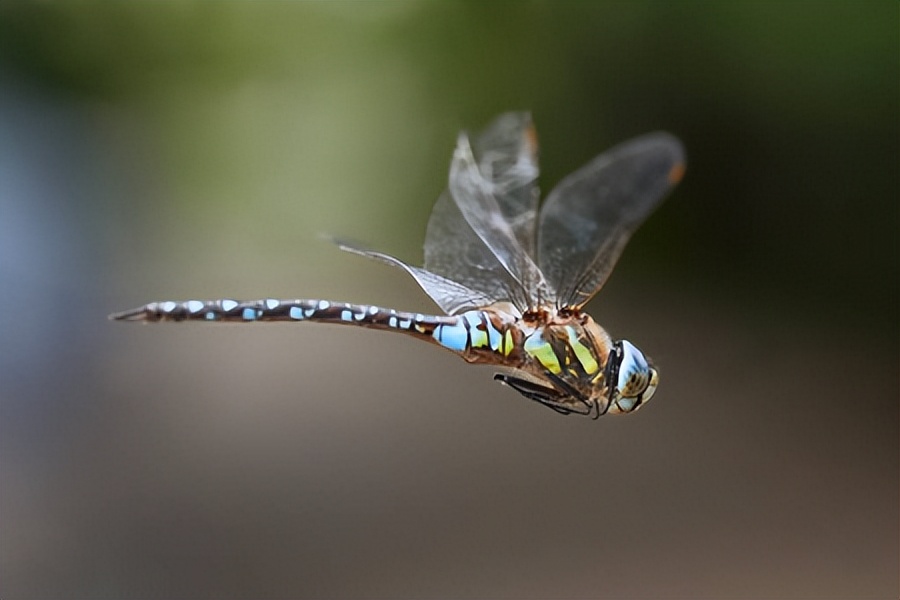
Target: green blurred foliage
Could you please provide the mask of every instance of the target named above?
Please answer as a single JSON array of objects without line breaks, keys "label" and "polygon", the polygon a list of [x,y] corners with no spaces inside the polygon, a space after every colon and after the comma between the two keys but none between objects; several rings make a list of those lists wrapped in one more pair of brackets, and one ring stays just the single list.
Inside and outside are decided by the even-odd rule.
[{"label": "green blurred foliage", "polygon": [[[286,230],[304,217],[376,242],[400,237],[402,250],[414,259],[431,203],[441,187],[455,129],[482,126],[496,113],[513,108],[533,109],[541,134],[545,188],[610,144],[651,129],[669,129],[684,139],[689,152],[689,174],[675,196],[643,229],[631,263],[667,273],[671,285],[693,284],[750,296],[758,306],[783,296],[881,326],[886,318],[895,326],[898,285],[898,5],[884,2],[474,2],[197,3],[6,3],[0,6],[0,68],[74,102],[126,114],[143,124],[159,148],[156,159],[174,192],[157,198],[197,212],[244,206],[250,189],[262,204],[293,190],[295,205],[270,210]],[[294,179],[287,173],[302,163],[324,175],[320,181],[299,168]],[[234,209],[235,228],[249,213]],[[232,185],[239,175],[247,187]]]},{"label": "green blurred foliage", "polygon": [[[898,297],[900,34],[897,2],[652,1],[120,2],[0,2],[0,278],[5,303],[0,315],[0,580],[4,598],[122,597],[633,597],[896,597]],[[334,327],[133,327],[107,322],[107,313],[157,299],[303,297],[365,302],[424,312],[435,308],[400,272],[342,254],[318,238],[320,232],[355,238],[417,263],[431,205],[444,187],[455,135],[510,109],[532,109],[541,139],[543,189],[617,142],[657,128],[679,135],[689,152],[686,179],[638,233],[591,312],[612,335],[632,339],[661,365],[664,385],[646,414],[592,424],[561,418],[492,383],[487,373],[409,340]]]}]

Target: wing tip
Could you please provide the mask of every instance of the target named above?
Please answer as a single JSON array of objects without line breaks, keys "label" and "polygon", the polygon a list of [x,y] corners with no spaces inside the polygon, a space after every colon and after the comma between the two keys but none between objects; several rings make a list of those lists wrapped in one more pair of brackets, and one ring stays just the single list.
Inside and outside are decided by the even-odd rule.
[{"label": "wing tip", "polygon": [[671,164],[666,174],[666,179],[671,186],[680,182],[686,172],[686,153],[684,145],[678,137],[666,131],[655,131],[627,141],[623,144],[631,150],[643,151],[651,148],[667,157]]},{"label": "wing tip", "polygon": [[326,241],[334,245],[340,250],[354,254],[364,256],[370,256],[373,252],[369,247],[354,240],[343,238],[329,234],[323,233],[318,236],[324,241]]},{"label": "wing tip", "polygon": [[669,184],[674,186],[682,180],[686,170],[686,165],[683,159],[681,159],[673,164],[667,175],[667,180]]}]

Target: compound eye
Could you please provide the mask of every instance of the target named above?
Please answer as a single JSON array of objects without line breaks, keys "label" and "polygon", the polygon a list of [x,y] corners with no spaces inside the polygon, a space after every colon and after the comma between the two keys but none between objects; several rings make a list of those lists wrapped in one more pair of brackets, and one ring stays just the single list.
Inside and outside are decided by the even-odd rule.
[{"label": "compound eye", "polygon": [[643,354],[630,342],[622,340],[622,358],[619,369],[617,387],[620,395],[626,397],[636,397],[646,390],[650,381],[650,368]]},{"label": "compound eye", "polygon": [[652,397],[658,385],[658,371],[651,366],[641,351],[626,340],[621,340],[621,359],[614,398],[616,408],[623,413],[632,412]]}]

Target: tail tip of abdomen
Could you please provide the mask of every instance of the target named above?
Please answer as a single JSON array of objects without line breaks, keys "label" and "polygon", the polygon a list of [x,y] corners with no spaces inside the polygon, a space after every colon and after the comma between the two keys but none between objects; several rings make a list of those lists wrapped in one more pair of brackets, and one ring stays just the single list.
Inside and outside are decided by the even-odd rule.
[{"label": "tail tip of abdomen", "polygon": [[124,311],[112,313],[108,315],[108,319],[114,321],[149,321],[152,311],[149,305],[145,305],[140,307]]}]

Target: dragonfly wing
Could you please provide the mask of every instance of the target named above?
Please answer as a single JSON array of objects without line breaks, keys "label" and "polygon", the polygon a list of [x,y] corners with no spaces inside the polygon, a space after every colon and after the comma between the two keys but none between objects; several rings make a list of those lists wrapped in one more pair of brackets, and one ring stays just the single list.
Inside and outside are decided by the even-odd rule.
[{"label": "dragonfly wing", "polygon": [[529,305],[529,297],[521,283],[506,270],[495,254],[469,225],[449,191],[445,191],[435,204],[428,223],[425,244],[425,270],[457,283],[490,299],[488,304],[499,301],[509,301],[522,310]]},{"label": "dragonfly wing", "polygon": [[[429,221],[425,246],[425,268],[491,295],[496,293],[498,285],[508,293],[498,300],[509,300],[525,311],[550,295],[545,282],[533,258],[534,238],[534,223],[538,192],[534,183],[537,173],[535,135],[527,117],[517,117],[513,114],[503,116],[476,141],[477,157],[465,133],[460,135],[451,165],[448,190],[438,201]],[[461,260],[461,251],[466,251],[467,258],[476,258],[475,262]]]},{"label": "dragonfly wing", "polygon": [[[536,136],[530,115],[526,112],[509,112],[495,119],[474,141],[474,149],[465,138],[465,167],[461,168],[455,157],[453,163],[462,174],[450,177],[465,205],[469,196],[466,186],[486,189],[491,198],[485,198],[479,214],[475,208],[468,208],[469,216],[490,239],[493,234],[482,224],[491,219],[499,220],[510,252],[534,256],[536,219],[539,194],[536,183],[538,173]],[[382,261],[405,270],[449,314],[502,301],[509,301],[520,307],[529,306],[529,299],[520,281],[503,266],[496,253],[473,228],[461,210],[450,189],[439,197],[431,214],[426,234],[424,268],[414,267],[393,257],[350,244],[337,242],[342,249]]]},{"label": "dragonfly wing", "polygon": [[681,177],[685,167],[684,151],[680,142],[670,134],[659,132],[639,137],[619,145],[601,155],[559,183],[548,196],[539,218],[537,246],[540,268],[555,292],[558,306],[580,306],[586,303],[605,283],[631,235],[649,215]]},{"label": "dragonfly wing", "polygon": [[539,191],[536,183],[539,174],[537,137],[530,113],[526,112],[510,112],[499,116],[474,139],[472,148],[480,175],[489,182],[501,214],[510,227],[516,239],[529,256],[536,257],[535,239],[537,210],[539,202]]},{"label": "dragonfly wing", "polygon": [[493,303],[493,299],[477,291],[470,289],[459,283],[430,272],[424,269],[412,266],[392,256],[360,247],[344,241],[335,241],[339,249],[376,260],[404,270],[415,279],[418,284],[435,302],[447,314],[457,314],[466,310],[483,307]]}]

